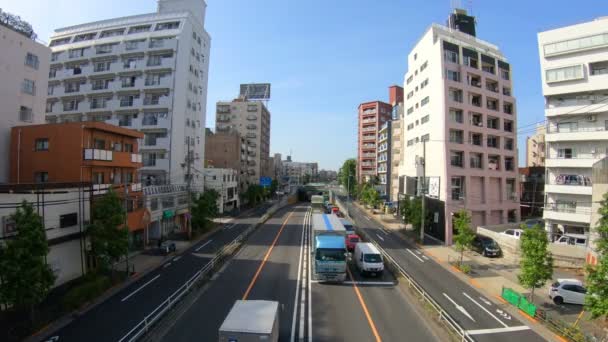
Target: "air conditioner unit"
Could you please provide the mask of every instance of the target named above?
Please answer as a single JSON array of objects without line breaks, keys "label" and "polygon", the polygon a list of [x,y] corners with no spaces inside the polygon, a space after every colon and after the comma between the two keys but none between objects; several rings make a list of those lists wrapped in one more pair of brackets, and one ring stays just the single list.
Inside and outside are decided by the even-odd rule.
[{"label": "air conditioner unit", "polygon": [[586,120],[589,122],[595,122],[596,120],[596,115],[588,115],[587,117],[586,115]]}]

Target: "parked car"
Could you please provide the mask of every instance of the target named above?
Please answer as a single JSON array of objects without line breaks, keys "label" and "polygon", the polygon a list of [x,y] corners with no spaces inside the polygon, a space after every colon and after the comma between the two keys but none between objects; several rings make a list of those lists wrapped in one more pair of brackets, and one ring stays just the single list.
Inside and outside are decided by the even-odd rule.
[{"label": "parked car", "polygon": [[543,219],[537,218],[535,219],[529,219],[524,221],[525,226],[528,228],[533,228],[534,226],[538,225],[544,228],[545,226],[545,222]]},{"label": "parked car", "polygon": [[380,276],[384,269],[383,259],[381,254],[376,247],[376,246],[371,243],[358,242],[355,247],[354,258],[358,269],[362,275],[368,274]]},{"label": "parked car", "polygon": [[508,229],[503,232],[500,234],[506,235],[513,238],[520,239],[521,235],[523,234],[523,230],[521,229]]},{"label": "parked car", "polygon": [[346,237],[346,245],[347,249],[349,252],[353,252],[357,243],[359,243],[361,239],[360,238],[357,234],[348,234]]},{"label": "parked car", "polygon": [[557,281],[552,284],[549,293],[549,297],[553,300],[555,304],[560,305],[564,303],[578,304],[583,305],[585,301],[585,297],[587,291],[580,280],[574,279],[557,279]]},{"label": "parked car", "polygon": [[480,254],[486,257],[497,257],[501,256],[501,250],[499,245],[492,238],[481,235],[477,235],[473,241],[473,249]]},{"label": "parked car", "polygon": [[161,252],[166,255],[176,251],[176,246],[175,242],[171,241],[165,241],[161,243],[160,247],[159,247]]},{"label": "parked car", "polygon": [[587,246],[587,242],[588,236],[583,234],[565,234],[560,237],[556,240],[553,242],[556,244],[568,245],[572,245],[581,247],[585,247]]}]

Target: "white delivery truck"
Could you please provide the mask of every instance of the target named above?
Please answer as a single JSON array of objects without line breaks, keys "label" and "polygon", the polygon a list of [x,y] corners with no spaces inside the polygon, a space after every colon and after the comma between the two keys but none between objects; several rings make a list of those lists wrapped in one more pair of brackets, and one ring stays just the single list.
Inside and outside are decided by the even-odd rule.
[{"label": "white delivery truck", "polygon": [[254,300],[237,300],[219,329],[219,342],[231,342],[235,341],[242,342],[257,342],[262,341],[277,342],[279,337],[279,329],[278,302],[274,301]]},{"label": "white delivery truck", "polygon": [[358,269],[362,275],[368,274],[373,275],[381,275],[384,269],[383,259],[381,254],[375,245],[371,243],[367,242],[368,243],[359,242],[355,246],[354,258]]},{"label": "white delivery truck", "polygon": [[313,266],[312,275],[315,279],[320,281],[343,282],[346,277],[347,258],[346,239],[346,231],[339,218],[335,215],[313,213],[312,218],[312,235],[311,244],[312,262]]},{"label": "white delivery truck", "polygon": [[324,207],[324,199],[322,195],[312,195],[311,198],[311,204],[313,211],[313,213],[320,213],[324,212],[323,205]]}]

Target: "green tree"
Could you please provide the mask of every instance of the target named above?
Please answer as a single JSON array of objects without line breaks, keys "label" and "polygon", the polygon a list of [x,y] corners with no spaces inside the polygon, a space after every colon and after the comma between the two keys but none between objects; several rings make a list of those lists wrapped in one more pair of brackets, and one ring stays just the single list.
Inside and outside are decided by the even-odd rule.
[{"label": "green tree", "polygon": [[356,159],[347,159],[339,170],[338,180],[341,186],[342,184],[351,196],[356,197],[357,184],[356,179]]},{"label": "green tree", "polygon": [[254,184],[250,184],[245,192],[244,197],[251,206],[255,206],[258,203],[263,199],[263,189],[260,185]]},{"label": "green tree", "polygon": [[218,192],[212,189],[208,189],[193,200],[192,212],[191,214],[193,231],[202,232],[209,228],[211,225],[213,218],[218,216],[219,208],[218,210],[217,199],[221,196]]},{"label": "green tree", "polygon": [[475,235],[473,231],[470,226],[471,224],[471,218],[469,214],[466,210],[461,210],[454,214],[454,219],[453,223],[456,233],[453,237],[453,241],[455,244],[456,249],[460,252],[460,256],[459,265],[462,265],[463,261],[463,255],[465,250],[471,248]]},{"label": "green tree", "polygon": [[91,255],[97,260],[102,270],[109,270],[112,264],[116,263],[120,258],[128,252],[128,230],[125,225],[126,217],[126,213],[121,200],[118,195],[111,188],[107,193],[93,201],[91,217],[92,222],[88,227],[87,231],[91,244]]},{"label": "green tree", "polygon": [[270,192],[272,198],[276,193],[278,189],[279,184],[277,180],[275,179],[274,178],[271,182],[270,189],[269,188]]},{"label": "green tree", "polygon": [[310,174],[306,174],[303,176],[302,183],[304,185],[305,185],[311,182],[311,176]]},{"label": "green tree", "polygon": [[586,269],[587,275],[587,294],[585,298],[585,307],[587,311],[591,312],[591,317],[594,319],[602,317],[608,320],[608,193],[605,194],[598,210],[600,217],[597,225],[595,228],[598,234],[599,238],[595,241],[596,245],[595,249],[598,255],[598,260],[597,265],[587,265]]},{"label": "green tree", "polygon": [[518,276],[519,283],[523,286],[531,289],[530,298],[530,302],[533,302],[534,290],[544,285],[546,281],[552,278],[553,270],[553,259],[551,253],[548,249],[548,240],[547,235],[543,228],[537,225],[532,228],[525,229],[521,237],[521,250],[520,273]]},{"label": "green tree", "polygon": [[[407,197],[401,201],[400,205],[400,209],[402,217],[404,217],[404,222],[411,224],[414,231],[419,232],[421,228],[422,202],[421,198],[411,198]],[[427,211],[425,222],[425,226],[431,225],[432,217],[432,213]]]},{"label": "green tree", "polygon": [[46,235],[41,217],[35,212],[32,205],[24,200],[21,205],[11,217],[16,227],[16,237],[6,240],[6,246],[0,248],[0,302],[18,309],[29,309],[31,319],[33,320],[35,307],[44,300],[55,280],[55,276],[46,261],[46,257],[49,251]]}]

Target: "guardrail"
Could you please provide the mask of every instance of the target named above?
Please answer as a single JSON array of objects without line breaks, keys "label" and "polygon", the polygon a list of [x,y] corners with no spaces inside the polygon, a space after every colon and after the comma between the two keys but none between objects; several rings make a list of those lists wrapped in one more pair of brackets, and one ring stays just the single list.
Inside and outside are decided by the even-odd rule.
[{"label": "guardrail", "polygon": [[149,331],[153,326],[167,311],[175,306],[185,294],[186,294],[200,281],[211,275],[218,265],[221,265],[226,258],[231,256],[239,249],[243,242],[258,226],[262,224],[274,214],[279,209],[288,204],[286,199],[274,205],[261,217],[258,223],[253,224],[228,244],[215,254],[213,258],[173,293],[119,340],[119,342],[130,342],[135,341]]},{"label": "guardrail", "polygon": [[[414,289],[422,298],[422,300],[429,304],[434,309],[438,315],[439,321],[443,323],[455,334],[461,338],[461,341],[467,341],[471,342],[475,341],[452,317],[449,313],[444,310],[431,295],[424,290],[423,287],[418,284],[411,275],[400,266],[377,242],[370,238],[366,232],[358,228],[358,233],[368,241],[374,244],[382,254],[387,262],[388,261],[392,269],[398,272],[408,283],[409,287]],[[342,203],[337,196],[336,201],[339,207],[347,208],[346,213],[352,219],[349,206]]]}]

